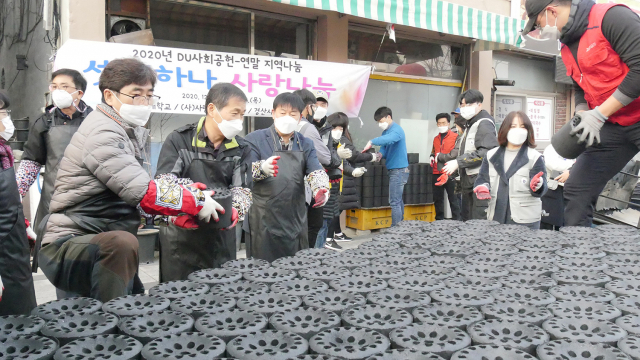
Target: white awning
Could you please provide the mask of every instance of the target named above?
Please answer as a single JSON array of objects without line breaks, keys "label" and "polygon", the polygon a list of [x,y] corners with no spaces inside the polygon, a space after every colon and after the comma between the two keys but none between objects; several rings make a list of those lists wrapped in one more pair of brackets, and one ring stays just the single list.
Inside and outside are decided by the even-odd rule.
[{"label": "white awning", "polygon": [[440,0],[269,0],[279,3],[330,11],[335,11],[346,14],[384,22],[409,26],[448,34],[473,38],[487,42],[516,46],[520,43],[518,34],[524,27],[525,21]]}]

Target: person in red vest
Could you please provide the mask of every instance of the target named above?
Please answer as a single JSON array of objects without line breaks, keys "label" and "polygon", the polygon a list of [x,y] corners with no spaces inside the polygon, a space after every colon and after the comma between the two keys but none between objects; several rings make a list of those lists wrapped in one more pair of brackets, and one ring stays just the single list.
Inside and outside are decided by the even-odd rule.
[{"label": "person in red vest", "polygon": [[452,214],[452,220],[460,220],[460,205],[457,197],[455,193],[456,182],[454,177],[449,178],[442,170],[446,162],[455,159],[457,156],[458,150],[455,145],[459,135],[451,130],[450,125],[450,115],[446,113],[441,113],[436,116],[436,120],[439,134],[434,138],[432,152],[430,159],[433,170],[433,198],[436,214],[436,220],[444,220],[444,191],[446,190]]},{"label": "person in red vest", "polygon": [[640,149],[640,17],[626,6],[619,4],[596,4],[591,0],[527,0],[525,5],[529,20],[523,31],[523,35],[537,28],[541,29],[541,37],[554,41],[558,39],[562,45],[561,54],[569,76],[574,80],[576,112],[575,118],[581,120],[570,133],[579,137],[579,142],[586,143],[587,148],[578,158],[571,172],[571,176],[565,184],[564,195],[566,201],[565,226],[591,226],[594,206],[606,183],[624,167]]}]

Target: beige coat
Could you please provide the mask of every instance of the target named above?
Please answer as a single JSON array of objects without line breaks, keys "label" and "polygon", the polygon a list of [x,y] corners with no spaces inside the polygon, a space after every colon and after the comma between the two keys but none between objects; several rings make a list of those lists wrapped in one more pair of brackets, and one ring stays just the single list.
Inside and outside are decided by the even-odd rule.
[{"label": "beige coat", "polygon": [[[137,206],[146,193],[151,180],[150,176],[141,165],[142,156],[140,155],[148,132],[143,128],[133,128],[113,118],[119,118],[110,106],[101,103],[82,123],[66,149],[58,171],[54,192],[50,205],[51,215],[46,226],[46,232],[42,240],[44,245],[67,235],[86,235],[87,232],[75,224],[69,217],[64,214],[64,210],[110,190],[131,206]],[[104,113],[111,113],[111,118]]]}]

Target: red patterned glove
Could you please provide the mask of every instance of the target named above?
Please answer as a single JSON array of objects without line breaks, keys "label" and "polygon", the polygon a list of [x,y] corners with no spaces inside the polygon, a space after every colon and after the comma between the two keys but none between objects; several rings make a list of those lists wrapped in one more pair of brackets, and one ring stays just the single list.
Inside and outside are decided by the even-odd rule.
[{"label": "red patterned glove", "polygon": [[490,191],[489,190],[487,186],[483,185],[479,185],[474,188],[474,192],[479,200],[484,200],[491,199]]},{"label": "red patterned glove", "polygon": [[169,217],[169,221],[170,220],[172,224],[181,228],[188,229],[196,229],[199,227],[195,217],[188,215],[184,215],[180,216],[173,216]]},{"label": "red patterned glove", "polygon": [[437,186],[441,186],[445,184],[448,180],[448,175],[444,174],[443,173],[440,177],[439,176],[435,185]]},{"label": "red patterned glove", "polygon": [[538,191],[542,185],[542,181],[541,177],[543,176],[543,172],[542,171],[538,173],[531,179],[530,185],[530,189],[534,192]]},{"label": "red patterned glove", "polygon": [[165,215],[176,216],[184,214],[197,215],[203,207],[205,203],[205,197],[202,191],[196,188],[179,184],[173,181],[166,179],[151,180],[147,192],[140,202],[140,206],[147,214],[156,215]]}]

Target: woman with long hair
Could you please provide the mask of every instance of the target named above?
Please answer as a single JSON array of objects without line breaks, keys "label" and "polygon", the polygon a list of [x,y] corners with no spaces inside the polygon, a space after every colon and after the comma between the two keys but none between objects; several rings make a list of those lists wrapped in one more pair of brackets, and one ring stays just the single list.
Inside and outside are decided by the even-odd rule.
[{"label": "woman with long hair", "polygon": [[474,192],[478,199],[490,199],[487,214],[487,219],[494,220],[504,224],[517,224],[527,226],[533,229],[539,229],[542,210],[542,203],[541,198],[547,190],[547,180],[544,159],[535,148],[534,130],[530,120],[524,112],[519,111],[509,113],[500,127],[498,134],[498,141],[500,146],[489,151],[484,159],[477,179],[474,185]]},{"label": "woman with long hair", "polygon": [[340,111],[329,116],[327,120],[333,128],[329,140],[328,146],[335,148],[339,155],[343,160],[342,166],[343,176],[340,182],[332,186],[330,200],[333,198],[336,202],[333,207],[327,208],[325,204],[325,218],[331,217],[331,219],[326,236],[327,240],[326,247],[338,250],[342,248],[336,243],[352,240],[343,234],[340,225],[340,213],[345,210],[360,208],[359,198],[356,186],[355,178],[362,176],[365,172],[365,167],[356,167],[356,164],[374,160],[374,154],[368,153],[362,153],[355,149],[349,129],[349,117]]}]

